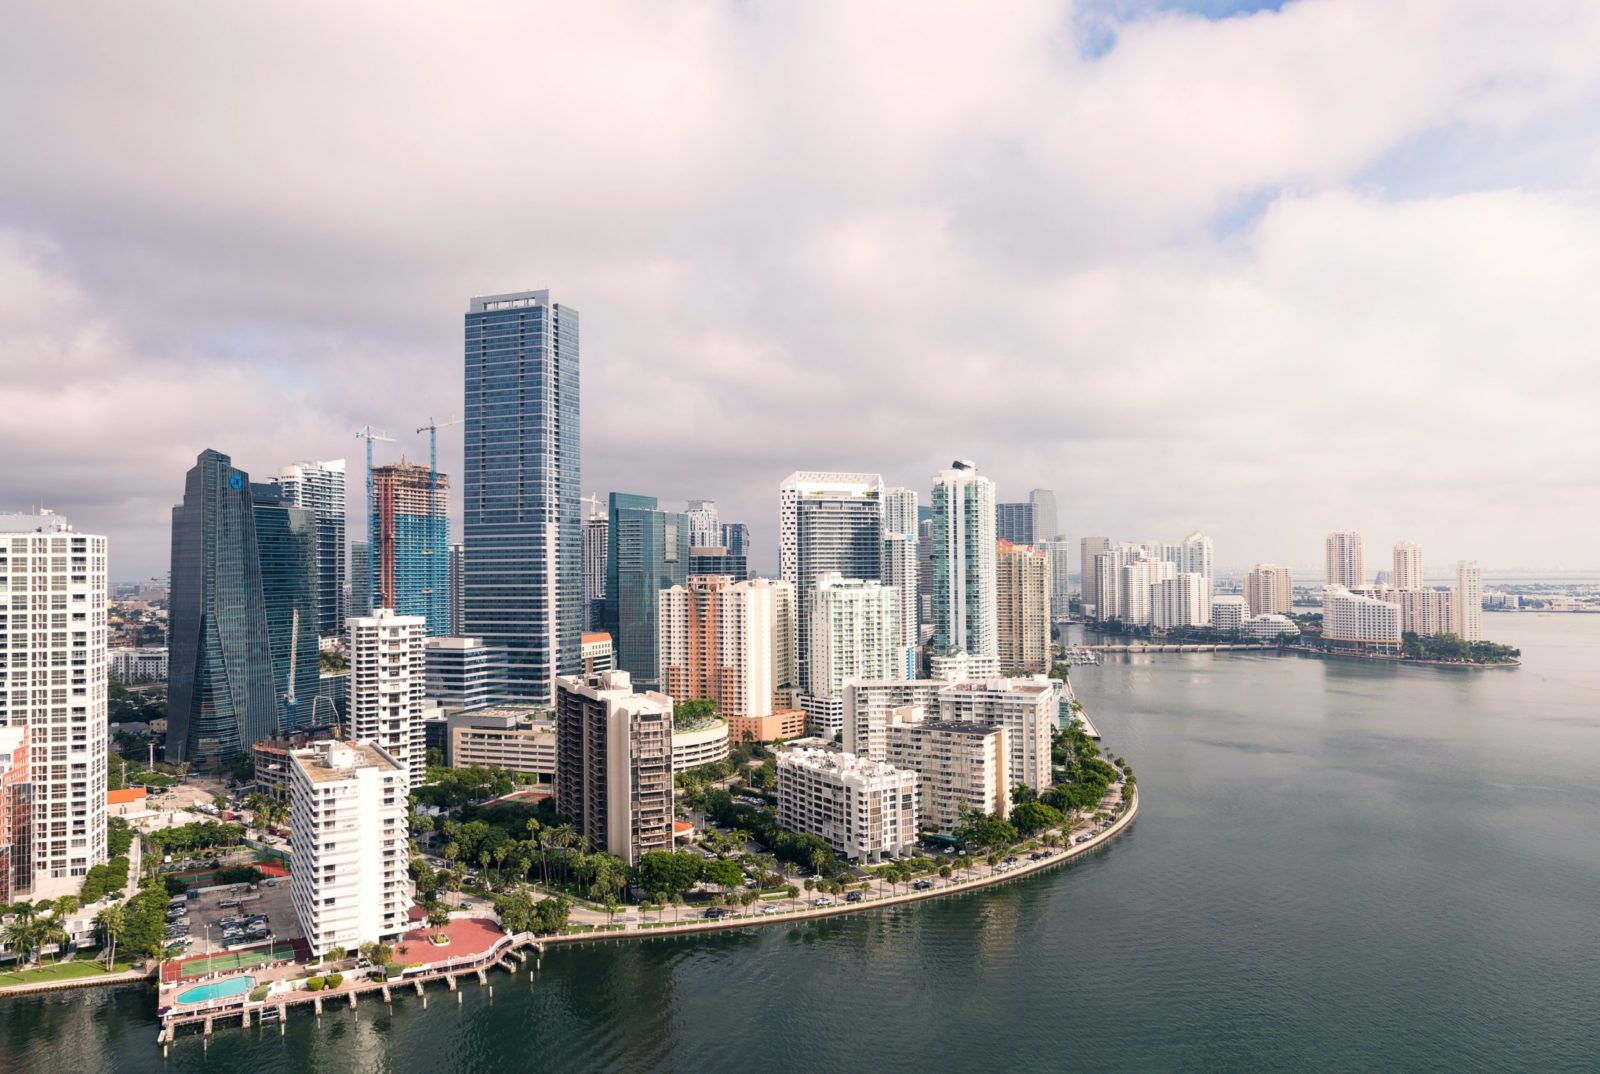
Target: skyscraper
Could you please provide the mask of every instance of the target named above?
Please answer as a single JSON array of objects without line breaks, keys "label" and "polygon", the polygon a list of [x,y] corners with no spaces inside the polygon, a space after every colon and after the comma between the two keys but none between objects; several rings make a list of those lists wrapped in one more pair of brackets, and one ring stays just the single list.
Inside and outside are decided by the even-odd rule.
[{"label": "skyscraper", "polygon": [[[26,728],[26,740],[17,734],[9,758],[0,758],[0,771],[25,747],[29,769],[0,782],[0,793],[11,796],[3,812],[15,811],[0,839],[16,838],[24,845],[11,851],[14,866],[32,876],[12,876],[12,886],[30,885],[34,899],[76,894],[88,869],[107,860],[107,538],[74,532],[63,517],[43,510],[35,514],[0,515],[0,592],[10,592],[0,609],[0,637],[9,632],[9,668],[0,662],[0,727]],[[31,793],[31,807],[23,792],[24,784]]]},{"label": "skyscraper", "polygon": [[1096,556],[1111,551],[1111,539],[1104,537],[1082,537],[1080,541],[1080,607],[1085,618],[1109,619],[1113,615],[1103,607],[1104,601],[1099,591],[1099,578],[1096,565]]},{"label": "skyscraper", "polygon": [[462,601],[462,579],[464,567],[464,546],[460,543],[450,543],[449,548],[449,595],[450,601],[449,636],[462,636],[464,620]]},{"label": "skyscraper", "polygon": [[422,709],[426,681],[425,622],[421,617],[401,615],[382,607],[369,616],[349,619],[351,739],[373,743],[407,770],[409,788],[419,787],[424,777],[426,756]]},{"label": "skyscraper", "polygon": [[1028,546],[1015,544],[1001,540],[997,550],[997,650],[1002,668],[1009,671],[1025,671],[1047,673],[1051,667],[1050,571],[1047,555]]},{"label": "skyscraper", "polygon": [[1462,560],[1456,563],[1455,585],[1452,591],[1451,620],[1453,630],[1463,641],[1474,642],[1482,640],[1482,598],[1483,594],[1482,573],[1478,562]]},{"label": "skyscraper", "polygon": [[719,714],[728,720],[732,741],[767,740],[777,736],[765,732],[780,707],[774,703],[791,685],[793,657],[790,638],[792,589],[786,582],[769,580],[739,581],[723,576],[691,576],[686,583],[659,592],[659,659],[664,691],[676,701],[704,699],[716,702]]},{"label": "skyscraper", "polygon": [[886,533],[916,536],[917,531],[918,515],[918,495],[915,489],[896,487],[885,490],[883,499],[884,507],[884,528]]},{"label": "skyscraper", "polygon": [[271,652],[249,475],[233,468],[229,456],[207,448],[187,475],[184,502],[173,507],[169,643],[169,715],[166,760],[210,767],[280,732],[278,699],[274,695]]},{"label": "skyscraper", "polygon": [[[876,580],[845,579],[830,573],[817,580],[816,586],[808,593],[804,615],[809,621],[810,648],[808,694],[811,699],[841,700],[846,679],[898,679],[903,673],[904,661],[897,630],[899,594]],[[831,734],[842,730],[842,714],[838,726],[817,727],[812,730]]]},{"label": "skyscraper", "polygon": [[291,505],[312,510],[316,520],[317,607],[316,632],[323,636],[341,635],[344,631],[346,566],[346,462],[339,459],[326,461],[305,461],[286,466],[280,472],[278,481]]},{"label": "skyscraper", "polygon": [[556,807],[594,847],[618,856],[633,866],[645,852],[671,850],[673,843],[673,767],[672,748],[673,699],[659,692],[636,692],[627,671],[612,671],[584,678],[560,678],[555,715],[557,748]]},{"label": "skyscraper", "polygon": [[370,506],[371,590],[374,607],[391,609],[398,614],[423,617],[430,634],[447,635],[450,629],[450,575],[448,529],[448,477],[420,464],[402,462],[373,469],[373,501]]},{"label": "skyscraper", "polygon": [[964,652],[976,656],[997,656],[996,551],[994,484],[978,474],[974,463],[958,459],[950,468],[935,475],[932,498],[934,514],[935,571],[933,601],[933,651],[937,656]]},{"label": "skyscraper", "polygon": [[632,680],[645,687],[657,688],[660,678],[658,658],[659,591],[685,582],[689,560],[688,521],[684,514],[659,511],[655,497],[613,492],[609,497],[609,511],[605,630],[612,636],[616,666],[630,674]]},{"label": "skyscraper", "polygon": [[1349,587],[1359,587],[1365,583],[1364,538],[1359,532],[1352,530],[1331,532],[1327,535],[1325,545],[1326,556],[1325,573],[1325,584]]},{"label": "skyscraper", "polygon": [[920,596],[921,564],[919,559],[920,543],[918,531],[918,496],[916,490],[896,487],[885,491],[883,583],[899,593],[899,609],[896,627],[899,645],[904,655],[902,674],[908,678],[915,676],[920,638]]},{"label": "skyscraper", "polygon": [[505,651],[510,698],[551,703],[557,675],[575,673],[581,666],[583,575],[579,393],[580,356],[578,311],[551,302],[547,289],[472,298],[465,321],[465,462],[463,479],[465,567],[464,630]]},{"label": "skyscraper", "polygon": [[1035,507],[1030,501],[1016,503],[1001,503],[996,506],[996,534],[998,539],[1017,545],[1032,546],[1035,538],[1034,521]]},{"label": "skyscraper", "polygon": [[1059,539],[1060,533],[1055,494],[1052,490],[1035,489],[1030,491],[1030,501],[1034,508],[1033,517],[1034,545],[1047,541]]},{"label": "skyscraper", "polygon": [[688,501],[686,513],[689,526],[689,545],[701,547],[721,546],[721,526],[716,502],[709,500],[698,499]]},{"label": "skyscraper", "polygon": [[1272,614],[1289,615],[1292,610],[1292,587],[1289,567],[1272,564],[1256,564],[1245,578],[1244,595],[1253,616]]},{"label": "skyscraper", "polygon": [[1047,556],[1050,573],[1050,614],[1053,621],[1063,621],[1068,617],[1071,601],[1070,572],[1073,548],[1070,542],[1059,539],[1043,541],[1040,546]]},{"label": "skyscraper", "polygon": [[1399,541],[1393,548],[1393,568],[1391,584],[1394,588],[1402,590],[1413,590],[1423,588],[1423,569],[1420,545],[1411,541]]},{"label": "skyscraper", "polygon": [[253,517],[272,665],[272,686],[277,705],[277,725],[283,731],[293,731],[319,723],[334,724],[331,704],[318,706],[320,671],[318,637],[321,588],[319,520],[312,509],[295,505],[282,484],[253,484],[251,488]]},{"label": "skyscraper", "polygon": [[348,604],[349,615],[366,615],[373,609],[370,586],[371,578],[369,544],[365,540],[350,542],[350,568],[348,573],[350,593]]},{"label": "skyscraper", "polygon": [[584,628],[587,633],[602,629],[605,619],[604,605],[607,579],[609,519],[605,513],[596,513],[584,520],[582,532],[583,550]]},{"label": "skyscraper", "polygon": [[1184,538],[1178,549],[1177,572],[1198,574],[1210,582],[1214,579],[1213,562],[1213,543],[1211,538],[1199,531],[1194,531]]},{"label": "skyscraper", "polygon": [[744,556],[748,560],[750,552],[750,540],[748,526],[743,523],[722,523],[721,528],[721,539],[719,543],[732,555]]},{"label": "skyscraper", "polygon": [[780,486],[780,576],[793,586],[797,617],[796,631],[799,683],[809,682],[810,636],[807,609],[808,595],[822,575],[836,573],[845,579],[878,580],[883,577],[884,493],[880,474],[798,471],[786,478]]}]

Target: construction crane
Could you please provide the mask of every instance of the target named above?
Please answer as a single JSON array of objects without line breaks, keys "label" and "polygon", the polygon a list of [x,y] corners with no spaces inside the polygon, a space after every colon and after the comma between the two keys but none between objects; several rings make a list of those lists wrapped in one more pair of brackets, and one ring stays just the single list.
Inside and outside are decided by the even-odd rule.
[{"label": "construction crane", "polygon": [[298,606],[292,609],[289,669],[284,698],[290,720],[290,729],[296,729],[294,718],[296,714],[297,700],[295,688],[297,667],[298,641],[300,626],[300,610]]},{"label": "construction crane", "polygon": [[[394,438],[373,430],[369,424],[356,432],[355,437],[366,441],[366,500],[364,510],[369,520],[368,525],[369,538],[368,547],[368,599],[370,604],[378,598],[377,586],[373,585],[374,575],[372,564],[378,562],[377,558],[381,550],[374,538],[371,516],[374,508],[373,497],[373,441],[395,443]],[[361,610],[361,614],[365,615],[371,612],[371,607]]]},{"label": "construction crane", "polygon": [[591,509],[585,517],[585,520],[598,517],[601,513],[601,507],[602,501],[597,493],[580,499],[581,503],[590,505]]},{"label": "construction crane", "polygon": [[430,436],[430,495],[436,494],[437,485],[437,463],[436,440],[437,430],[461,424],[460,419],[451,418],[439,423],[430,417],[427,424],[417,428],[416,433],[428,432]]},{"label": "construction crane", "polygon": [[[429,528],[429,548],[424,551],[430,554],[448,544],[448,510],[440,508],[438,501],[437,430],[461,424],[460,419],[452,418],[440,422],[430,416],[426,425],[417,428],[417,433],[428,432],[430,441]],[[437,591],[448,591],[448,558],[443,562],[430,565],[429,571],[432,581],[442,584],[428,586],[426,591],[430,596]],[[430,628],[438,628],[438,624],[430,622]]]}]

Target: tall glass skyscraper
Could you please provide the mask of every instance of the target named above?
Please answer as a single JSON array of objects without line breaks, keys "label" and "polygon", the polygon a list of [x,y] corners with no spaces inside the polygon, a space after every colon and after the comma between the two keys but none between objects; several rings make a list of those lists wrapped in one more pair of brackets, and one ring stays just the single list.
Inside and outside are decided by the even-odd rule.
[{"label": "tall glass skyscraper", "polygon": [[[848,580],[871,581],[883,578],[884,532],[884,489],[881,475],[873,474],[799,471],[790,475],[780,486],[780,576],[793,585],[796,608],[808,607],[809,594],[823,575],[835,573]],[[810,629],[807,615],[798,614],[796,628],[799,683],[809,682]]]},{"label": "tall glass skyscraper", "polygon": [[450,634],[451,583],[448,514],[448,475],[421,464],[403,462],[374,468],[369,520],[369,583],[374,608],[387,608],[402,616],[423,617],[428,633],[439,636]]},{"label": "tall glass skyscraper", "polygon": [[998,630],[996,536],[996,510],[993,482],[979,475],[973,462],[958,460],[935,476],[931,502],[934,511],[933,654],[949,656],[962,651],[974,656],[998,656]]},{"label": "tall glass skyscraper", "polygon": [[554,703],[556,676],[578,674],[583,616],[583,570],[579,393],[580,356],[578,311],[551,302],[547,289],[472,298],[465,319],[464,498],[464,630],[505,651],[509,699]]},{"label": "tall glass skyscraper", "polygon": [[320,537],[318,516],[310,509],[293,505],[282,484],[257,484],[251,486],[253,514],[272,665],[272,688],[278,703],[278,723],[283,730],[292,731],[315,725],[316,697],[320,687],[318,632],[321,573],[319,569]]},{"label": "tall glass skyscraper", "polygon": [[369,544],[365,541],[352,541],[350,547],[350,567],[348,575],[349,579],[350,596],[347,607],[348,617],[368,616],[372,610]]},{"label": "tall glass skyscraper", "polygon": [[166,759],[210,766],[279,732],[278,704],[273,691],[272,662],[249,475],[233,468],[229,456],[208,448],[187,475],[184,502],[173,507],[169,639],[169,714]]},{"label": "tall glass skyscraper", "polygon": [[615,666],[630,673],[635,683],[653,689],[659,686],[658,592],[687,581],[690,549],[690,523],[686,514],[660,511],[655,497],[613,492],[609,497],[608,555],[606,567],[605,628],[612,636]]},{"label": "tall glass skyscraper", "polygon": [[344,459],[325,461],[304,461],[284,467],[279,473],[278,484],[284,489],[287,501],[295,507],[311,509],[315,514],[317,529],[317,632],[324,636],[343,635],[345,628],[346,536],[346,465]]}]

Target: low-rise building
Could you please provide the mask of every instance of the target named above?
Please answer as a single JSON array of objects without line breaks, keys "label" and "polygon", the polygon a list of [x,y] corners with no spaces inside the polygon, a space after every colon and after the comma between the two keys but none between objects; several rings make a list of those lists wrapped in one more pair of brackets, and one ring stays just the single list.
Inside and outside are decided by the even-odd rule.
[{"label": "low-rise building", "polygon": [[168,678],[168,651],[166,647],[145,647],[141,648],[114,648],[108,650],[111,678],[122,684],[131,684],[164,681]]},{"label": "low-rise building", "polygon": [[916,772],[842,753],[811,749],[792,749],[777,758],[778,823],[787,830],[818,835],[840,856],[853,861],[872,862],[910,853],[916,845],[919,818],[917,802],[920,778]]},{"label": "low-rise building", "polygon": [[971,810],[1003,816],[1010,815],[1010,749],[1005,729],[997,725],[923,719],[922,711],[909,705],[893,710],[885,737],[888,764],[919,773],[919,810],[922,830],[953,837],[963,815]]},{"label": "low-rise building", "polygon": [[1211,598],[1211,628],[1220,633],[1239,633],[1243,631],[1244,625],[1251,617],[1250,606],[1245,597],[1233,595],[1222,595]]},{"label": "low-rise building", "polygon": [[675,724],[672,735],[672,747],[673,769],[675,773],[689,770],[726,760],[730,752],[730,724],[720,717],[712,717],[689,726],[681,727]]},{"label": "low-rise building", "polygon": [[399,761],[372,743],[329,740],[290,752],[290,823],[294,868],[289,887],[296,915],[314,959],[339,946],[353,952],[363,943],[394,940],[406,929],[411,901],[408,874],[409,846],[407,824],[408,771]]},{"label": "low-rise building", "polygon": [[538,785],[548,789],[554,785],[557,764],[555,723],[548,707],[522,704],[504,704],[482,709],[451,713],[447,716],[448,736],[447,758],[451,767],[494,766],[535,777]]},{"label": "low-rise building", "polygon": [[803,710],[776,706],[771,713],[764,716],[728,715],[730,741],[737,744],[750,743],[766,743],[796,739],[806,733],[806,715]]},{"label": "low-rise building", "polygon": [[1274,641],[1282,635],[1298,636],[1300,632],[1298,625],[1291,619],[1282,614],[1266,614],[1252,617],[1245,624],[1242,632],[1246,638],[1261,641]]}]

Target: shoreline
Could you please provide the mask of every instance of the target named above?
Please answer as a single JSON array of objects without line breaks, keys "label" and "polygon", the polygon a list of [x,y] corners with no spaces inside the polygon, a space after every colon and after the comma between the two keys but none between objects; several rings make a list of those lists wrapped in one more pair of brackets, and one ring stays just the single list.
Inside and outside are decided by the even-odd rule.
[{"label": "shoreline", "polygon": [[1308,656],[1320,658],[1360,660],[1399,666],[1436,667],[1467,670],[1513,669],[1521,666],[1521,659],[1488,663],[1482,663],[1420,659],[1354,652],[1345,652],[1288,646],[1279,648],[1280,653]]}]

